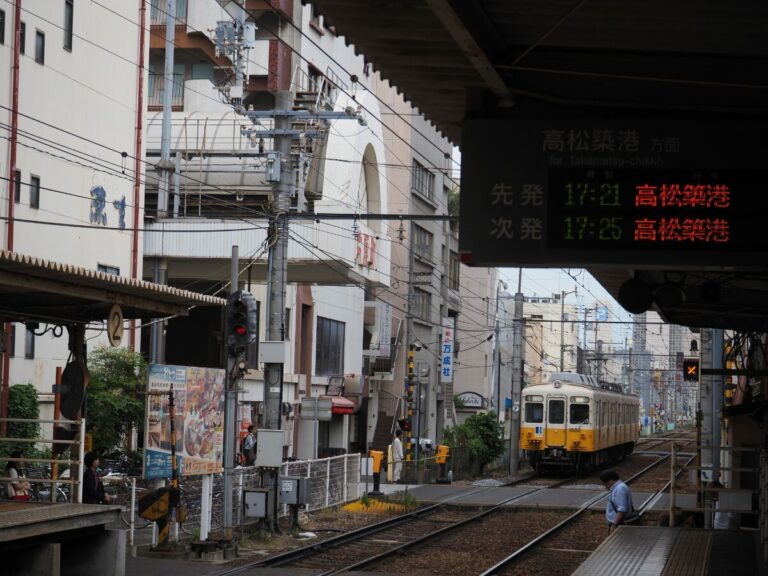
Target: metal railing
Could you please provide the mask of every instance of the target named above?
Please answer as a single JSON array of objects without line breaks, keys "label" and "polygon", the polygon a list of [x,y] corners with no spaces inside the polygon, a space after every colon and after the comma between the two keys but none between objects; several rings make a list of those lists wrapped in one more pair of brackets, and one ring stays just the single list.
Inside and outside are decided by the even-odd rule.
[{"label": "metal railing", "polygon": [[[342,504],[360,498],[360,454],[347,454],[323,459],[286,462],[280,466],[280,476],[297,476],[311,479],[310,498],[305,510],[310,511]],[[199,529],[199,536],[224,528],[224,483],[222,473],[216,473],[206,479],[202,476],[182,477],[182,496],[187,512],[184,530],[188,535]],[[129,526],[129,543],[133,545],[136,531],[151,530],[151,523],[136,517],[138,495],[143,491],[155,489],[156,480],[130,479],[126,477],[124,481],[106,489],[114,496],[113,503],[124,506],[123,521]],[[264,488],[260,467],[246,467],[232,469],[233,511],[232,518],[239,519],[238,523],[242,528],[258,519],[245,519],[243,495],[245,489]],[[280,505],[279,515],[284,518],[289,514],[288,505]],[[148,541],[151,535],[140,533],[141,540]]]},{"label": "metal railing", "polygon": [[[85,419],[75,420],[59,419],[51,420],[12,418],[0,418],[0,422],[34,424],[47,424],[76,426],[77,434],[73,440],[68,440],[40,437],[32,438],[0,437],[0,442],[12,444],[20,443],[27,444],[46,444],[69,445],[72,456],[68,459],[47,458],[9,457],[5,460],[12,460],[22,464],[27,463],[45,464],[51,467],[51,477],[37,477],[26,475],[15,478],[8,476],[0,476],[0,482],[8,483],[13,480],[15,482],[23,481],[32,484],[50,484],[50,502],[55,503],[57,499],[57,489],[60,484],[69,484],[71,493],[76,495],[74,502],[82,503],[82,491],[84,448]],[[68,466],[70,470],[77,469],[77,477],[73,477],[71,473],[67,479],[59,477],[58,470],[59,466]],[[77,458],[74,458],[75,450]]]},{"label": "metal railing", "polygon": [[[702,448],[697,448],[698,455],[693,459],[699,463],[681,465],[677,464],[678,448],[673,442],[670,461],[671,465],[669,511],[670,526],[674,526],[676,516],[682,513],[704,513],[705,527],[712,527],[712,514],[719,513],[745,515],[760,515],[760,507],[753,511],[752,502],[760,492],[760,488],[754,489],[745,489],[729,487],[718,487],[702,484],[702,471],[754,474],[758,481],[762,476],[760,459],[757,468],[749,467],[717,466],[701,464],[701,454]],[[721,507],[721,494],[737,497],[749,497],[749,503],[736,507],[726,505]],[[696,472],[696,483],[694,487],[679,486],[678,475],[687,470]],[[747,448],[723,446],[714,449],[722,452],[747,453],[753,453],[758,454],[759,450],[755,448]],[[683,494],[696,494],[696,506],[679,506],[679,497]]]}]

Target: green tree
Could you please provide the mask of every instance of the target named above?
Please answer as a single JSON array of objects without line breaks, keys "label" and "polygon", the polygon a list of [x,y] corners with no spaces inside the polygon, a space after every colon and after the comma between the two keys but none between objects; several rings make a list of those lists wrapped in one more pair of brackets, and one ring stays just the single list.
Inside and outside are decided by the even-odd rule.
[{"label": "green tree", "polygon": [[503,427],[494,412],[476,414],[470,417],[463,423],[454,427],[447,427],[444,433],[445,443],[452,448],[466,448],[473,457],[477,459],[480,464],[481,473],[483,467],[504,452]]},{"label": "green tree", "polygon": [[[10,385],[8,392],[8,417],[13,418],[39,420],[39,407],[36,388],[32,383]],[[39,438],[39,424],[32,422],[9,422],[7,426],[7,438]],[[1,442],[0,449],[4,455],[9,455],[18,450],[25,456],[33,455],[36,444],[27,442]]]},{"label": "green tree", "polygon": [[87,416],[86,423],[88,430],[93,436],[93,448],[101,453],[109,452],[122,444],[124,436],[134,428],[139,429],[140,438],[143,429],[145,406],[144,395],[146,376],[146,363],[140,354],[125,348],[113,348],[101,347],[90,352],[88,360],[90,380],[87,392]]}]

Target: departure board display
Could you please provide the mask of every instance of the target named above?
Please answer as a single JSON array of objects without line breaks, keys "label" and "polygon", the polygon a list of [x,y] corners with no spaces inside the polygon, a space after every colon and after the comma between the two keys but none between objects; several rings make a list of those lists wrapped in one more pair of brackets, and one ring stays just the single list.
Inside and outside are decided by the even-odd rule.
[{"label": "departure board display", "polygon": [[522,105],[511,119],[465,119],[462,141],[462,168],[459,223],[459,250],[463,263],[481,266],[528,266],[532,267],[610,265],[621,267],[643,265],[763,267],[761,255],[768,249],[762,206],[768,194],[768,171],[765,160],[768,155],[768,122],[763,119],[668,116],[651,120],[641,117],[570,117],[567,109],[552,117],[527,117]]},{"label": "departure board display", "polygon": [[723,170],[675,170],[551,169],[548,175],[548,193],[546,215],[546,246],[554,248],[588,248],[654,249],[719,250],[748,249],[755,243],[764,244],[762,230],[748,227],[756,207],[754,201],[763,182],[767,182],[768,172],[742,172]]}]

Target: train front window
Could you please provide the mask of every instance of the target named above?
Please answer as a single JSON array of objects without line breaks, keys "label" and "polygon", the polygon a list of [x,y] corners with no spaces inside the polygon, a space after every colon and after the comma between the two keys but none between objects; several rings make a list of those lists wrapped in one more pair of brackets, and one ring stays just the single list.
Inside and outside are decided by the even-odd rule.
[{"label": "train front window", "polygon": [[570,413],[569,418],[571,424],[589,424],[589,405],[581,404],[571,404],[570,409]]},{"label": "train front window", "polygon": [[549,402],[548,419],[549,424],[563,424],[565,421],[565,404],[564,400],[550,400]]},{"label": "train front window", "polygon": [[537,403],[529,402],[525,404],[525,421],[528,423],[543,423],[543,403]]}]

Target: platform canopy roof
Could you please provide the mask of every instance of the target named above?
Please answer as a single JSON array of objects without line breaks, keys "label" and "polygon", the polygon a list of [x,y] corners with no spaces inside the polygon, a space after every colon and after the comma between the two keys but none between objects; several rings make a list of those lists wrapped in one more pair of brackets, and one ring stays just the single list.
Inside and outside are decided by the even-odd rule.
[{"label": "platform canopy roof", "polygon": [[[450,140],[461,147],[464,118],[501,115],[525,102],[555,110],[563,117],[585,108],[602,110],[606,117],[626,112],[651,118],[678,113],[768,125],[768,3],[761,0],[539,0],[313,0],[314,13],[324,18],[316,30],[341,35]],[[684,325],[768,330],[768,257],[747,267],[711,266],[681,270],[671,266],[603,266],[590,263],[588,268],[614,297],[629,278],[639,278],[653,292],[664,286],[664,298],[653,306],[669,321]],[[583,267],[576,257],[570,266]]]},{"label": "platform canopy roof", "polygon": [[3,250],[0,254],[0,318],[11,321],[34,321],[60,324],[83,323],[106,319],[113,304],[119,304],[125,319],[145,319],[175,315],[187,315],[190,308],[197,306],[225,306],[225,299],[105,273]]}]

